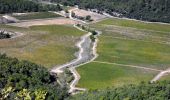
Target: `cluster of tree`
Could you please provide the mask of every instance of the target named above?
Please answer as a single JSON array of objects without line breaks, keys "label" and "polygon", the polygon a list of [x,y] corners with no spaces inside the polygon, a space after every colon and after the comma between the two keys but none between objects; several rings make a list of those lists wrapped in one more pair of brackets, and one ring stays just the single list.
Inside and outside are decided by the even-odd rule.
[{"label": "cluster of tree", "polygon": [[59,85],[57,81],[56,75],[53,75],[49,73],[47,69],[39,65],[26,61],[19,61],[19,60],[15,58],[10,58],[5,55],[5,54],[1,54],[3,55],[0,55],[0,100],[15,100],[13,99],[22,100],[61,100],[67,97],[69,94],[67,93],[68,89],[64,86]]},{"label": "cluster of tree", "polygon": [[0,39],[4,39],[11,38],[11,35],[8,33],[4,31],[0,31]]},{"label": "cluster of tree", "polygon": [[150,84],[152,83],[142,83],[138,85],[127,85],[123,87],[115,88],[110,88],[103,90],[92,90],[88,92],[84,92],[86,93],[76,95],[70,98],[72,100],[169,100],[170,98],[170,82],[166,81],[162,82]]},{"label": "cluster of tree", "polygon": [[96,35],[98,35],[98,32],[95,30],[83,25],[79,24],[76,25],[76,26],[82,29],[91,33],[90,38],[92,42],[95,42],[96,38]]},{"label": "cluster of tree", "polygon": [[31,12],[46,11],[50,11],[48,10],[53,11],[58,11],[62,9],[59,5],[52,5],[42,4],[37,2],[26,0],[0,0],[0,13],[9,13],[16,12],[20,13],[25,12]]},{"label": "cluster of tree", "polygon": [[56,2],[61,3],[65,5],[69,5],[72,6],[77,5],[80,7],[78,8],[89,9],[97,9],[99,13],[100,12],[103,11],[115,16],[120,15],[117,13],[119,13],[124,16],[129,18],[133,18],[141,20],[156,21],[166,22],[170,22],[170,0],[51,0],[52,2]]},{"label": "cluster of tree", "polygon": [[73,73],[68,69],[65,69],[64,73],[66,78],[66,82],[69,83],[71,83],[74,79]]},{"label": "cluster of tree", "polygon": [[65,69],[64,69],[63,73],[58,74],[58,82],[59,80],[60,84],[65,85],[67,85],[69,89],[69,85],[74,79],[73,73],[67,68]]},{"label": "cluster of tree", "polygon": [[73,11],[71,14],[72,17],[85,21],[90,21],[88,22],[92,21],[93,21],[93,20],[90,15],[88,15],[84,17],[76,15]]},{"label": "cluster of tree", "polygon": [[[94,90],[86,91],[86,92],[69,97],[68,90],[64,85],[62,86],[57,83],[57,79],[55,75],[50,74],[47,69],[39,65],[26,61],[19,61],[18,59],[14,58],[7,57],[4,53],[0,57],[0,100],[65,100],[63,99],[70,100],[169,100],[170,98],[170,81],[164,81],[153,83],[145,83],[143,82],[137,85],[126,85],[122,87],[114,88],[109,88],[102,90]],[[65,71],[65,72],[67,76],[72,76],[72,73],[68,70]],[[70,77],[72,79],[68,79],[68,81],[73,79]]]}]

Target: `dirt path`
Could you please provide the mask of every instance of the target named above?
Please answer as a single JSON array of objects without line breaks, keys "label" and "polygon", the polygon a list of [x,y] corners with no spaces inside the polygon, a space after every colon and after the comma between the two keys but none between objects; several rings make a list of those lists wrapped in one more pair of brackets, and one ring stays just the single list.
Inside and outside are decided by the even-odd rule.
[{"label": "dirt path", "polygon": [[[71,81],[69,93],[75,94],[77,90],[85,91],[87,89],[81,88],[77,88],[76,85],[78,82],[80,78],[80,76],[76,70],[76,67],[78,67],[85,64],[89,63],[94,60],[98,56],[96,52],[96,49],[98,40],[96,38],[96,41],[94,42],[91,41],[90,36],[93,33],[88,32],[88,33],[81,37],[80,41],[75,45],[79,48],[79,50],[76,54],[76,59],[73,60],[67,63],[60,66],[58,66],[54,67],[51,71],[53,73],[62,73],[65,68],[69,68],[69,70],[73,73],[74,79],[72,82]],[[71,13],[74,9],[70,11],[70,19],[72,19],[77,21],[77,19],[72,18]],[[84,31],[86,31],[80,28],[75,25],[73,26],[79,30]],[[84,22],[82,21],[82,23],[86,23]]]},{"label": "dirt path", "polygon": [[[92,62],[102,63],[115,65],[124,66],[135,68],[147,70],[159,72],[161,73],[157,75],[152,81],[156,81],[157,80],[165,74],[168,73],[170,73],[170,69],[165,71],[157,69],[144,67],[142,66],[129,65],[123,64],[113,63],[97,61],[93,61],[97,58],[98,54],[96,52],[97,42],[98,44],[98,40],[97,38],[95,42],[92,42],[90,38],[91,33],[87,33],[87,34],[81,37],[81,39],[76,45],[79,49],[79,51],[78,51],[76,56],[77,58],[67,63],[60,66],[58,66],[54,67],[51,71],[53,73],[62,73],[65,68],[69,68],[69,70],[73,73],[74,79],[71,83],[70,86],[69,93],[75,94],[77,90],[85,91],[87,89],[81,88],[76,87],[76,85],[78,82],[80,78],[80,76],[76,70],[76,67],[78,67],[85,64]],[[85,24],[89,24],[85,22],[77,19],[72,18],[71,13],[72,12],[75,10],[77,10],[77,8],[69,10],[70,14],[69,15],[70,19],[81,22]],[[74,26],[74,27],[82,31],[85,31],[75,25]]]},{"label": "dirt path", "polygon": [[164,71],[162,70],[150,68],[140,66],[130,65],[121,64],[115,63],[106,62],[96,61],[92,61],[94,62],[106,64],[110,64],[115,65],[124,66],[136,68],[147,70],[149,70],[159,72],[159,74],[154,77],[150,82],[152,83],[158,81],[159,80],[164,76],[168,74],[170,74],[170,68]]},{"label": "dirt path", "polygon": [[[79,88],[75,87],[78,82],[80,78],[80,76],[76,70],[76,67],[78,67],[91,62],[92,61],[97,58],[98,54],[97,56],[96,50],[98,39],[97,41],[97,38],[95,42],[92,42],[90,38],[91,33],[89,33],[81,37],[81,41],[78,42],[76,46],[79,48],[79,53],[78,51],[77,59],[74,60],[70,62],[60,66],[56,66],[56,68],[52,69],[51,72],[56,73],[62,73],[65,68],[69,68],[69,70],[73,73],[74,77],[74,80],[71,82],[70,87],[69,93],[74,93],[76,89],[77,90],[81,90],[85,91],[87,89],[82,88]],[[76,28],[80,30],[85,31],[76,26],[73,26]]]},{"label": "dirt path", "polygon": [[142,69],[154,71],[161,72],[162,70],[150,68],[140,66],[130,65],[122,64],[114,63],[106,62],[96,61],[92,61],[94,62],[106,64],[109,64],[121,66],[125,66],[129,67]]},{"label": "dirt path", "polygon": [[88,44],[88,48],[90,46],[90,42],[88,42],[89,40],[89,36],[92,34],[89,33],[81,37],[81,40],[76,44],[76,48],[77,46],[79,48],[79,52],[77,54],[79,55],[75,55],[78,57],[76,59],[72,60],[72,61],[67,63],[60,66],[55,66],[57,67],[51,70],[53,72],[62,73],[64,68],[70,67],[74,67],[72,66],[77,65],[77,61],[78,63],[82,58],[83,60],[83,53],[85,52],[84,48],[85,49],[83,46],[83,44],[86,44],[84,43]]},{"label": "dirt path", "polygon": [[71,83],[70,86],[72,89],[71,88],[69,92],[71,92],[75,90],[81,90],[85,91],[87,89],[82,88],[78,88],[77,89],[76,84],[78,84],[79,79],[80,81],[80,76],[76,70],[77,67],[84,65],[93,61],[98,57],[97,51],[96,47],[97,48],[98,39],[96,39],[96,40],[93,44],[92,49],[92,53],[93,57],[90,59],[88,59],[90,60],[81,64],[70,68],[70,70],[73,74],[75,78]]},{"label": "dirt path", "polygon": [[162,78],[164,76],[168,74],[170,74],[170,68],[164,71],[162,71],[156,76],[151,80],[151,83],[155,82]]},{"label": "dirt path", "polygon": [[[79,48],[79,52],[76,54],[78,54],[76,59],[70,62],[60,66],[57,66],[50,71],[53,73],[62,73],[65,68],[69,68],[70,70],[73,74],[75,79],[71,82],[70,87],[69,93],[74,93],[76,89],[77,90],[83,90],[83,91],[86,89],[78,88],[75,87],[78,82],[80,78],[80,76],[75,69],[75,68],[88,63],[94,60],[97,56],[96,52],[97,40],[96,42],[92,42],[90,38],[91,33],[89,33],[81,37],[81,41],[78,42],[76,46]],[[78,30],[79,28],[75,26]]]}]

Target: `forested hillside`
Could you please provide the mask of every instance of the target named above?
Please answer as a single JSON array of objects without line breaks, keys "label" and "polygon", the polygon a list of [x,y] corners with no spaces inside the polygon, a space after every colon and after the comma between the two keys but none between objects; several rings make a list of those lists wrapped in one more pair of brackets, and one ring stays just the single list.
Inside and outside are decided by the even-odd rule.
[{"label": "forested hillside", "polygon": [[152,83],[142,83],[138,85],[126,85],[122,87],[116,88],[109,88],[102,90],[93,90],[89,91],[69,97],[69,93],[68,95],[66,86],[62,87],[56,82],[56,76],[52,75],[48,72],[48,70],[41,66],[27,61],[20,61],[15,58],[10,58],[5,55],[0,55],[0,100],[15,100],[13,99],[20,100],[61,100],[65,99],[72,100],[135,100],[133,99],[140,100],[169,100],[170,98],[170,83],[169,81],[165,81],[151,84]]},{"label": "forested hillside", "polygon": [[0,100],[14,100],[14,98],[17,100],[31,100],[30,98],[32,98],[32,100],[44,100],[44,99],[49,100],[56,100],[60,99],[60,100],[68,96],[67,92],[67,88],[63,86],[62,88],[57,82],[56,76],[50,74],[47,69],[39,65],[26,61],[20,61],[15,58],[10,58],[5,56],[7,55],[0,55]]},{"label": "forested hillside", "polygon": [[61,3],[65,5],[69,5],[73,6],[78,4],[80,8],[88,9],[87,8],[93,9],[97,9],[100,11],[105,11],[110,14],[115,15],[114,11],[115,12],[119,13],[126,17],[131,18],[142,20],[154,21],[167,22],[169,23],[170,21],[170,1],[168,0],[34,0],[30,1],[26,0],[0,0],[0,13],[22,12],[35,12],[39,11],[56,10],[61,10],[61,8],[59,6],[45,5],[35,2],[38,1],[49,1],[54,2]]},{"label": "forested hillside", "polygon": [[79,94],[72,97],[71,100],[169,100],[170,98],[170,82],[165,81],[163,82],[151,84],[149,83],[140,83],[142,84],[135,86],[137,85],[128,85],[123,87],[117,88],[110,88],[103,90],[95,90],[83,93],[84,94]]},{"label": "forested hillside", "polygon": [[1,14],[4,13],[21,12],[19,13],[26,12],[35,12],[42,11],[46,11],[53,10],[51,11],[55,10],[56,11],[61,10],[60,6],[58,5],[59,6],[49,5],[44,5],[36,2],[25,0],[0,0],[0,12]]},{"label": "forested hillside", "polygon": [[56,2],[63,3],[61,4],[68,5],[79,5],[80,8],[84,8],[86,9],[88,8],[93,9],[97,9],[101,11],[105,11],[111,14],[113,14],[113,12],[117,12],[121,14],[123,14],[123,16],[130,18],[141,19],[139,20],[157,21],[166,22],[170,22],[170,0],[52,0],[50,1]]}]

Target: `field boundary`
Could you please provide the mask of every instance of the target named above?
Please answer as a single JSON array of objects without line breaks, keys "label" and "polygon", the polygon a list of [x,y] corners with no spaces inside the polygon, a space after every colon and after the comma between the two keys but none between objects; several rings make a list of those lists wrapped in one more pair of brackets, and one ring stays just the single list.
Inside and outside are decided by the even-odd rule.
[{"label": "field boundary", "polygon": [[[157,32],[166,33],[170,33],[165,31],[160,31],[149,29],[144,29],[140,28],[142,29],[133,27],[125,26],[116,25],[106,24],[97,24],[100,25],[108,27],[122,27],[130,29],[142,30],[143,31]],[[107,20],[106,18],[105,20]],[[109,18],[108,17],[108,19],[109,19]]]},{"label": "field boundary", "polygon": [[150,41],[146,40],[147,41],[138,39],[126,38],[117,37],[109,36],[104,36],[102,37],[111,38],[125,40],[130,40],[139,41],[147,43],[151,43],[156,44],[156,43],[159,44],[169,45],[170,43],[170,42],[166,42],[162,41],[158,42],[154,41]]},{"label": "field boundary", "polygon": [[62,17],[58,17],[54,18],[56,17],[52,18],[45,18],[41,19],[43,18],[38,19],[34,19],[24,20],[20,20],[19,24],[20,23],[23,22],[36,21],[51,20],[58,19],[62,19],[66,17],[64,17],[60,16]]},{"label": "field boundary", "polygon": [[109,64],[114,65],[123,66],[135,68],[141,69],[154,71],[159,72],[164,71],[162,70],[152,68],[149,68],[141,66],[131,65],[124,64],[114,63],[107,62],[97,61],[92,61],[92,62],[105,64]]}]

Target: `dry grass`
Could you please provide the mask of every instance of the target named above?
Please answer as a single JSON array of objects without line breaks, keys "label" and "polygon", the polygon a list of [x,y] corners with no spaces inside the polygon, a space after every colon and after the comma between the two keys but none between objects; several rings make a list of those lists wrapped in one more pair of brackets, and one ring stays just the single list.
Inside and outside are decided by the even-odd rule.
[{"label": "dry grass", "polygon": [[23,27],[27,27],[41,25],[72,25],[78,23],[77,21],[74,21],[70,19],[64,18],[57,18],[53,19],[47,19],[33,20],[26,21],[24,22],[16,23],[8,24],[12,26]]},{"label": "dry grass", "polygon": [[41,64],[49,68],[50,68],[56,65],[65,63],[73,59],[74,59],[74,54],[77,49],[75,46],[75,44],[79,39],[80,36],[84,34],[84,32],[82,32],[76,29],[71,26],[49,25],[47,26],[38,26],[27,28],[22,28],[7,26],[1,26],[0,29],[5,29],[11,31],[17,31],[25,34],[24,36],[13,39],[5,40],[0,40],[0,51],[1,53],[5,53],[10,56],[12,57],[16,57],[23,60],[28,60],[36,63]]}]

